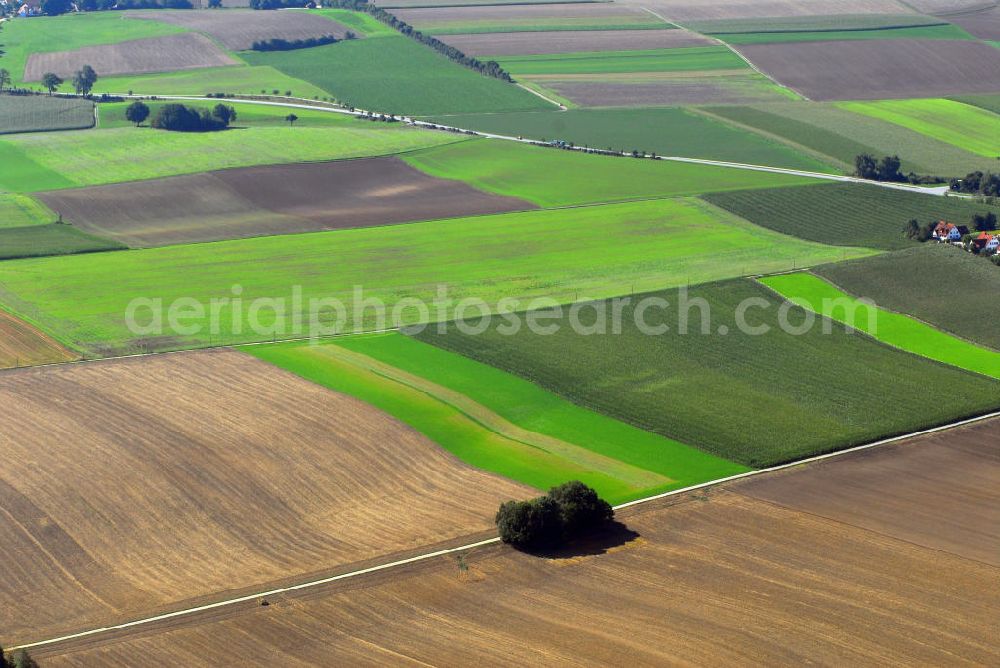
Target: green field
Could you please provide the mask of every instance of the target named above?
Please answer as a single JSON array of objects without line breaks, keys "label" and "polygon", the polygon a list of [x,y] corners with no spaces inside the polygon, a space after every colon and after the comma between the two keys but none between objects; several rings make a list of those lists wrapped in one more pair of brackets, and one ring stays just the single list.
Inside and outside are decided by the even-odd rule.
[{"label": "green field", "polygon": [[86,99],[52,97],[45,95],[17,96],[8,95],[0,95],[0,134],[57,130],[80,129],[94,127],[94,104]]},{"label": "green field", "polygon": [[346,337],[321,347],[300,343],[247,347],[244,351],[335,390],[353,395],[385,411],[428,436],[467,463],[543,489],[576,478],[592,486],[612,504],[741,472],[744,468],[669,439],[633,427],[581,407],[516,376],[397,333]]},{"label": "green field", "polygon": [[685,72],[719,70],[747,70],[747,64],[729,49],[723,46],[666,49],[629,51],[610,51],[512,56],[498,56],[491,58],[500,62],[503,67],[514,75],[563,74],[604,74],[642,72]]},{"label": "green field", "polygon": [[56,215],[41,202],[28,196],[10,193],[0,193],[0,229],[7,228],[15,228],[48,224],[56,221]]},{"label": "green field", "polygon": [[978,95],[956,96],[949,98],[961,103],[977,107],[996,114],[1000,114],[1000,94],[988,95]]},{"label": "green field", "polygon": [[[346,114],[327,111],[281,107],[239,102],[229,99],[215,100],[181,101],[185,105],[195,108],[210,110],[215,105],[221,103],[234,108],[237,113],[237,118],[232,124],[233,130],[249,127],[289,127],[285,117],[292,112],[299,118],[294,124],[294,128],[313,127],[329,127],[346,129],[363,128],[385,128],[381,124],[375,125],[371,122]],[[125,116],[126,109],[132,102],[103,103],[99,105],[100,119],[99,127],[103,129],[129,127],[134,126]],[[150,109],[150,120],[154,117],[161,106],[172,102],[165,100],[145,100],[144,102]],[[143,126],[150,124],[148,119]],[[400,124],[394,128],[403,128]]]},{"label": "green field", "polygon": [[83,232],[67,224],[52,223],[20,227],[9,227],[0,225],[0,260],[95,252],[99,251],[125,249],[124,245]]},{"label": "green field", "polygon": [[904,26],[888,28],[836,30],[804,30],[766,31],[751,33],[713,34],[725,42],[736,45],[753,44],[824,41],[882,40],[901,39],[946,40],[970,40],[974,38],[962,28],[951,24],[936,24],[929,26]]},{"label": "green field", "polygon": [[[5,23],[2,30],[2,45],[3,53],[0,66],[9,70],[15,84],[21,83],[28,56],[32,53],[63,51],[75,49],[86,46],[109,44],[186,32],[184,28],[150,20],[127,20],[122,12],[83,12],[54,17],[34,17],[27,20],[13,20]],[[34,87],[41,88],[36,82]]]},{"label": "green field", "polygon": [[782,233],[821,243],[891,250],[911,247],[916,243],[904,237],[904,229],[910,219],[916,219],[922,224],[943,219],[960,224],[968,224],[974,214],[992,211],[1000,215],[1000,207],[953,197],[943,197],[854,183],[835,183],[793,188],[779,188],[707,194],[704,199],[754,223]]},{"label": "green field", "polygon": [[[444,336],[434,329],[418,334],[418,338],[521,376],[580,405],[749,466],[767,466],[984,412],[1000,406],[1000,383],[902,352],[834,327],[828,334],[821,324],[795,336],[780,328],[780,300],[766,288],[746,279],[692,288],[686,296],[673,291],[654,294],[670,304],[647,309],[642,317],[647,326],[667,325],[671,329],[665,334],[643,333],[636,324],[635,301],[624,308],[621,334],[575,334],[565,316],[543,322],[562,326],[550,335],[540,335],[523,326],[516,334],[504,334],[493,323],[480,335],[463,334],[453,325]],[[750,327],[767,326],[772,329],[756,336],[736,327],[738,307],[754,300],[745,317]],[[799,326],[807,313],[791,306],[788,322]],[[691,321],[687,335],[681,334],[680,313],[688,313]],[[708,312],[707,333],[701,333],[702,313]],[[949,401],[917,400],[947,396]],[[699,300],[688,310],[685,300]],[[725,335],[718,328],[721,324],[729,328]]]},{"label": "green field", "polygon": [[966,150],[988,157],[1000,157],[1000,116],[980,108],[945,99],[913,99],[909,100],[889,100],[869,102],[843,102],[838,105],[844,109],[899,125]]},{"label": "green field", "polygon": [[[345,304],[345,317],[339,329],[331,326],[337,314],[328,307],[318,322],[328,330],[361,331],[385,328],[389,322],[409,323],[450,318],[462,298],[481,300],[491,309],[528,308],[532,299],[543,297],[563,302],[810,266],[867,252],[797,241],[754,226],[692,198],[526,212],[383,227],[269,237],[149,249],[93,256],[0,263],[0,302],[70,344],[90,352],[167,349],[307,336],[311,320],[304,316],[298,329],[291,315],[272,329],[273,310],[265,310],[260,317],[262,327],[254,331],[248,310],[236,315],[228,308],[218,315],[219,333],[210,337],[207,326],[193,333],[163,333],[162,338],[129,332],[124,317],[132,298],[162,299],[164,309],[181,297],[195,298],[207,308],[211,299],[233,297],[232,286],[239,285],[245,305],[257,298],[292,298],[295,285],[301,289],[301,300],[285,306],[297,316],[308,315],[310,298],[337,298]],[[374,308],[354,308],[354,286],[363,286],[365,297],[381,299],[388,310],[406,297],[436,304],[429,314],[411,306],[380,320]],[[439,307],[435,299],[443,288],[450,303]],[[210,311],[189,322],[208,324]]]},{"label": "green field", "polygon": [[872,117],[857,114],[827,103],[800,102],[796,103],[773,103],[745,106],[711,107],[706,110],[712,114],[812,151],[838,161],[845,171],[852,171],[855,156],[866,152],[877,156],[897,155],[901,157],[904,171],[914,171],[921,174],[952,176],[963,175],[975,169],[988,170],[995,167],[995,161],[942,141],[937,140],[904,127]]},{"label": "green field", "polygon": [[84,132],[60,132],[14,135],[0,140],[0,191],[36,191],[146,179],[241,166],[327,160],[390,154],[462,140],[460,136],[375,123],[357,122],[334,128],[304,127],[255,127],[207,133],[184,133],[126,127]]},{"label": "green field", "polygon": [[844,292],[825,280],[808,273],[792,273],[762,278],[761,282],[795,304],[863,332],[882,342],[905,351],[970,371],[1000,379],[1000,352],[978,346],[936,329],[911,317],[877,307],[873,302],[861,300]]},{"label": "green field", "polygon": [[313,99],[320,99],[330,96],[327,92],[316,86],[267,66],[228,66],[222,67],[99,79],[96,92],[123,94],[130,92],[139,95],[201,95],[220,92],[230,94],[257,95],[263,92],[271,95],[275,89],[282,95],[289,91],[295,96]]},{"label": "green field", "polygon": [[830,167],[779,142],[765,139],[753,133],[744,131],[680,108],[658,108],[654,109],[575,109],[563,112],[519,112],[435,117],[429,120],[485,132],[513,136],[523,136],[541,140],[561,139],[582,146],[623,151],[643,150],[649,153],[768,165],[812,171],[831,172]]},{"label": "green field", "polygon": [[438,177],[462,180],[481,190],[523,198],[545,207],[593,203],[630,199],[695,194],[715,190],[727,190],[815,183],[813,179],[786,175],[701,165],[584,154],[579,152],[531,146],[500,140],[479,140],[407,154],[404,159],[416,168]]},{"label": "green field", "polygon": [[397,35],[350,41],[308,49],[278,52],[246,52],[240,55],[251,64],[272,66],[290,76],[304,80],[326,91],[344,104],[385,113],[423,115],[449,113],[525,110],[552,108],[551,104],[517,86],[488,77],[453,62],[411,39]]},{"label": "green field", "polygon": [[814,272],[852,294],[868,297],[884,308],[911,315],[939,329],[1000,351],[1000,330],[997,326],[996,300],[1000,290],[1000,269],[988,261],[947,245],[926,244],[916,248],[859,261],[817,267]]}]

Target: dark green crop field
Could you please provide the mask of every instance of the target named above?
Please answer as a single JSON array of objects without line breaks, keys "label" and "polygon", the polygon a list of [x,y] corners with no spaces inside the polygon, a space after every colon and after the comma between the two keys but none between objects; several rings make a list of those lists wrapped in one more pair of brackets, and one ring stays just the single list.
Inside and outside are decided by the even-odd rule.
[{"label": "dark green crop field", "polygon": [[881,307],[911,315],[942,330],[1000,351],[1000,331],[997,302],[1000,291],[1000,268],[985,259],[970,255],[954,247],[930,243],[905,251],[854,261],[820,267],[815,272],[852,294],[871,298]]},{"label": "dark green crop field", "polygon": [[[1000,404],[1000,383],[904,353],[835,326],[826,333],[820,322],[797,336],[780,329],[781,298],[753,281],[739,280],[691,288],[685,298],[677,289],[648,295],[666,300],[641,312],[647,326],[668,326],[667,334],[645,334],[636,323],[636,298],[622,309],[621,334],[575,333],[568,317],[539,320],[544,326],[560,325],[555,333],[540,335],[524,325],[515,334],[501,329],[507,322],[494,321],[479,335],[463,333],[453,326],[442,336],[435,327],[418,334],[417,338],[527,378],[586,407],[743,464],[758,468],[988,411]],[[749,302],[744,321],[752,327],[767,326],[769,331],[757,336],[737,327],[739,307]],[[593,324],[596,309],[615,310],[608,302],[595,302],[580,311],[580,322]],[[799,326],[807,316],[799,307],[787,305],[787,322]],[[689,314],[689,333],[680,334],[681,312]],[[946,397],[949,401],[917,401],[914,397]]]},{"label": "dark green crop field", "polygon": [[55,223],[44,225],[32,225],[24,227],[0,228],[0,260],[9,259],[74,254],[108,250],[125,249],[124,245],[83,232],[69,225]]},{"label": "dark green crop field", "polygon": [[904,236],[903,230],[909,219],[917,219],[921,224],[942,219],[959,224],[968,224],[973,214],[992,211],[1000,215],[1000,207],[949,197],[943,197],[852,183],[837,183],[789,188],[766,189],[707,194],[702,198],[754,223],[773,230],[813,241],[835,245],[859,246],[887,250],[907,248],[915,244]]}]

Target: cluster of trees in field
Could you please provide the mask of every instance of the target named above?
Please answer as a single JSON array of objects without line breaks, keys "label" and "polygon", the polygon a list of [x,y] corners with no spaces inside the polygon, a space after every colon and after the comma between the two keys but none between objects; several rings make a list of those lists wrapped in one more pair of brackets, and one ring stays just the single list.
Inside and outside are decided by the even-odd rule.
[{"label": "cluster of trees in field", "polygon": [[981,171],[976,171],[966,175],[963,179],[953,179],[950,183],[950,189],[957,192],[980,195],[989,198],[1000,197],[1000,174],[984,173]]},{"label": "cluster of trees in field", "polygon": [[855,167],[854,176],[875,181],[920,184],[940,183],[945,182],[943,178],[936,176],[919,175],[912,172],[904,175],[901,170],[901,160],[897,155],[886,156],[879,160],[869,154],[861,154],[855,157]]},{"label": "cluster of trees in field", "polygon": [[[308,48],[336,43],[338,41],[334,35],[326,35],[319,37],[315,37],[304,39],[288,40],[281,38],[274,38],[266,40],[253,41],[252,50],[259,51],[284,51]],[[352,39],[356,36],[351,32],[349,32],[345,35],[345,39]]]},{"label": "cluster of trees in field", "polygon": [[21,649],[16,651],[9,655],[4,653],[2,647],[0,647],[0,668],[38,668],[38,664],[30,655],[27,650]]},{"label": "cluster of trees in field", "polygon": [[101,11],[135,9],[154,9],[158,8],[175,9],[193,9],[193,4],[188,0],[41,0],[40,8],[44,14],[52,16],[61,15],[74,10],[74,4],[79,11]]},{"label": "cluster of trees in field", "polygon": [[544,551],[554,549],[575,538],[587,534],[613,520],[614,512],[610,505],[599,497],[593,489],[578,481],[572,481],[553,488],[544,496],[526,501],[509,501],[501,504],[495,519],[502,541],[520,549],[531,551]]},{"label": "cluster of trees in field", "polygon": [[[181,132],[207,132],[224,130],[237,118],[237,112],[231,105],[217,104],[212,110],[192,108],[178,103],[163,104],[150,124],[152,128]],[[135,101],[126,110],[126,118],[137,126],[149,117],[150,113],[149,107],[140,101]]]}]

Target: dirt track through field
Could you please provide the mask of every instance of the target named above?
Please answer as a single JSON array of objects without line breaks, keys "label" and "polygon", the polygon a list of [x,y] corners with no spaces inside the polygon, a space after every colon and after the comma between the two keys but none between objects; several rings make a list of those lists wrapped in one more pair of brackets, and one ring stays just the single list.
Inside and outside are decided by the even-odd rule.
[{"label": "dirt track through field", "polygon": [[427,176],[394,156],[332,162],[242,168],[155,180],[44,193],[38,197],[78,228],[136,247],[141,247],[256,236],[363,227],[532,209],[537,206],[519,199],[480,192],[461,182]]},{"label": "dirt track through field", "polygon": [[498,501],[534,495],[533,490],[465,466],[427,439],[364,403],[329,391],[239,352],[217,351],[13,371],[0,374],[0,459],[0,536],[6,546],[5,576],[0,582],[2,644],[9,645],[14,636],[44,637],[233,588],[247,587],[447,540],[490,528]]},{"label": "dirt track through field", "polygon": [[0,309],[0,369],[14,367],[63,362],[79,359],[79,356],[66,348],[53,339],[23,321]]},{"label": "dirt track through field", "polygon": [[75,50],[32,54],[28,57],[23,80],[30,82],[40,81],[45,72],[53,72],[67,81],[71,80],[73,73],[88,63],[101,77],[237,65],[237,61],[222,51],[207,37],[193,33],[182,33],[174,35],[129,41],[114,44],[82,47]]},{"label": "dirt track through field", "polygon": [[471,56],[490,56],[523,55],[607,51],[662,49],[684,47],[714,45],[716,41],[684,30],[672,29],[664,30],[555,31],[549,32],[525,32],[448,35],[442,36],[441,40]]},{"label": "dirt track through field", "polygon": [[254,42],[279,38],[290,40],[305,39],[332,35],[341,40],[349,29],[339,23],[319,15],[304,12],[276,11],[234,10],[222,12],[211,9],[182,11],[152,11],[128,12],[125,16],[131,19],[154,20],[175,25],[206,34],[218,40],[228,49],[236,51],[250,49]]},{"label": "dirt track through field", "polygon": [[[994,587],[1000,568],[966,556],[969,546],[1000,548],[995,522],[979,525],[980,536],[954,534],[947,550],[914,543],[910,515],[944,504],[956,522],[985,516],[1000,503],[1000,419],[951,430],[625,509],[618,514],[625,525],[554,559],[530,557],[499,546],[480,547],[458,561],[454,555],[272,599],[266,609],[249,602],[237,608],[159,625],[139,633],[125,631],[34,650],[50,666],[87,666],[96,660],[149,666],[190,662],[241,663],[278,653],[304,665],[463,665],[477,662],[492,665],[610,665],[627,658],[632,665],[713,664],[961,665],[994,663],[1000,599]],[[845,507],[857,488],[837,486],[855,474],[869,475],[879,471],[879,501],[893,510],[883,514],[867,494]],[[801,498],[801,491],[818,484],[823,503]],[[915,477],[928,482],[914,495],[910,489]],[[872,514],[885,517],[877,529],[867,525]],[[762,498],[787,493],[780,502]]]},{"label": "dirt track through field", "polygon": [[963,93],[994,92],[1000,90],[1000,50],[980,42],[970,41],[898,39],[894,40],[848,41],[741,45],[735,48],[759,68],[779,82],[817,101],[832,100],[931,97]]}]

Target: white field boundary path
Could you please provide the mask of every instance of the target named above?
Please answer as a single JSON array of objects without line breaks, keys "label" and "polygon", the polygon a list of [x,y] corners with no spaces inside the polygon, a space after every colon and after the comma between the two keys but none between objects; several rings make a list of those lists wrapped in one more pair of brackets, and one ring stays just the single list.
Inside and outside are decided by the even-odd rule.
[{"label": "white field boundary path", "polygon": [[[433,559],[442,556],[500,543],[499,536],[450,548],[438,550],[391,562],[297,584],[263,591],[158,615],[142,618],[116,625],[96,628],[84,631],[11,647],[12,650],[37,648],[97,635],[140,627],[162,621],[190,616],[201,612],[222,608],[281,594],[315,588],[335,582],[359,577]],[[941,432],[1000,417],[999,411],[940,426],[913,432],[785,464],[747,472],[627,502],[613,507],[616,511],[746,478],[779,471],[839,457],[873,448]]]},{"label": "white field boundary path", "polygon": [[[879,182],[850,176],[753,164],[674,156],[658,156],[654,159],[659,160],[780,174],[840,182],[855,183],[945,197],[949,191],[948,185],[931,187],[900,183]],[[359,109],[354,110],[309,104],[307,99],[300,103],[268,101],[237,98],[212,98],[197,96],[165,95],[141,95],[113,94],[119,97],[137,99],[177,100],[239,103],[328,112],[358,117],[363,117],[369,114],[380,115],[380,112],[371,112]],[[401,120],[411,126],[452,132],[469,136],[515,142],[543,147],[553,147],[549,143],[533,139],[479,131],[414,119],[403,115]],[[561,149],[608,156],[609,152],[578,146],[567,146]],[[630,157],[628,152],[611,152],[609,155]]]}]

